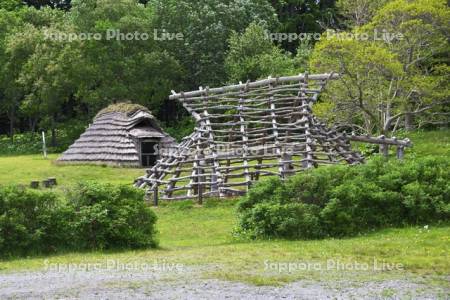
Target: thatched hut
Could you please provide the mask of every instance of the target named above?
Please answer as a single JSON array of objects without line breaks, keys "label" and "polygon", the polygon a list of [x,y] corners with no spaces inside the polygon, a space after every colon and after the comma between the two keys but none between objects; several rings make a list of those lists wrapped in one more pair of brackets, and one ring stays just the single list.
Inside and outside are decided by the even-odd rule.
[{"label": "thatched hut", "polygon": [[109,106],[98,113],[89,127],[72,146],[59,157],[58,162],[62,163],[97,164],[128,167],[145,167],[154,165],[157,160],[164,151],[170,151],[170,148],[177,146],[175,140],[166,133],[158,124],[148,109],[139,105],[127,103],[117,103]]}]

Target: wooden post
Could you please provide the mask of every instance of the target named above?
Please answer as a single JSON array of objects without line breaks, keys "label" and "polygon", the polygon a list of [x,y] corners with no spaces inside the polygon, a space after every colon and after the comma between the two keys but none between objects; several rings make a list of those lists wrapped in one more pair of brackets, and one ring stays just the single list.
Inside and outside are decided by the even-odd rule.
[{"label": "wooden post", "polygon": [[157,183],[154,187],[153,192],[153,202],[154,206],[158,206],[158,185]]},{"label": "wooden post", "polygon": [[158,169],[155,169],[154,171],[154,175],[156,180],[154,184],[153,193],[153,202],[154,206],[158,206],[158,190],[158,186],[159,174]]},{"label": "wooden post", "polygon": [[[204,122],[206,130],[206,135],[208,139],[208,146],[211,152],[213,159],[211,180],[210,191],[213,192],[219,192],[218,179],[222,177],[220,171],[219,172],[220,164],[218,158],[215,141],[214,135],[212,130],[211,123],[209,117],[209,113],[207,109],[209,101],[208,95],[209,93],[209,86],[205,90],[204,89],[205,93],[203,97],[203,104],[205,108],[203,112]],[[203,90],[201,86],[199,90]],[[220,197],[220,191],[219,194]]]},{"label": "wooden post", "polygon": [[397,158],[400,160],[402,160],[404,156],[404,147],[402,146],[398,146],[397,149]]},{"label": "wooden post", "polygon": [[200,182],[200,181],[199,179],[198,190],[198,204],[201,205],[203,204],[203,186]]},{"label": "wooden post", "polygon": [[385,144],[381,144],[380,147],[380,151],[383,155],[384,157],[388,158],[389,152],[389,145]]},{"label": "wooden post", "polygon": [[228,181],[228,177],[229,169],[227,169],[231,166],[231,162],[230,159],[227,159],[226,162],[226,167],[227,167],[224,173],[224,176],[223,183],[227,183]]},{"label": "wooden post", "polygon": [[198,177],[194,177],[193,182],[193,195],[199,194],[198,193],[198,185],[197,183],[199,182],[199,178]]},{"label": "wooden post", "polygon": [[256,169],[255,174],[255,181],[258,181],[260,176],[260,165],[262,164],[263,160],[262,158],[258,158],[257,160],[257,164],[255,168]]},{"label": "wooden post", "polygon": [[248,191],[250,183],[251,183],[251,178],[249,170],[249,166],[247,157],[248,155],[248,138],[247,134],[246,121],[244,117],[244,95],[248,90],[248,89],[247,85],[245,89],[241,89],[241,93],[239,94],[238,111],[240,126],[240,130],[242,137],[242,148],[243,152],[242,157],[243,161],[244,173],[246,183],[246,187],[247,191]]},{"label": "wooden post", "polygon": [[47,153],[46,142],[45,133],[46,132],[42,131],[42,139],[43,145],[42,143],[43,147],[43,154],[45,159],[47,159]]},{"label": "wooden post", "polygon": [[307,95],[306,90],[308,86],[308,76],[309,76],[307,72],[305,72],[304,77],[302,81],[300,81],[300,89],[298,93],[298,97],[302,100],[302,112],[303,114],[302,119],[305,123],[304,122],[305,131],[304,131],[306,139],[305,142],[305,154],[303,155],[302,166],[305,170],[313,167],[313,150],[311,146],[313,142],[311,132],[310,124],[311,120],[308,118],[311,114],[310,107],[311,103],[310,103]]},{"label": "wooden post", "polygon": [[292,155],[289,153],[285,153],[287,152],[283,153],[283,162],[284,160],[283,167],[283,173],[285,177],[288,176],[292,175],[292,169],[291,171],[292,166],[291,162],[292,158]]}]

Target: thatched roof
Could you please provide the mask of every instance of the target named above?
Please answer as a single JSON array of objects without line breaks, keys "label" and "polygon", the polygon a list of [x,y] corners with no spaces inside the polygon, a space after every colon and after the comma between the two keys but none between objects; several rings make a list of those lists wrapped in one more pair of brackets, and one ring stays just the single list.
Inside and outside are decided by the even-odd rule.
[{"label": "thatched roof", "polygon": [[93,121],[93,123],[68,150],[63,153],[57,162],[74,163],[86,163],[136,167],[140,165],[140,161],[136,138],[158,138],[164,147],[170,147],[176,144],[174,139],[162,130],[148,109],[142,106],[128,103],[121,103],[111,105],[99,112]]}]

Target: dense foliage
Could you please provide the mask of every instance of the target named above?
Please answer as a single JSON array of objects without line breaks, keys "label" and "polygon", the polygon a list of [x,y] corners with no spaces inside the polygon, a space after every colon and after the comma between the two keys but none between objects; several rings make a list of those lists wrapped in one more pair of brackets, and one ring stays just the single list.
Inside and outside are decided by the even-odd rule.
[{"label": "dense foliage", "polygon": [[[43,153],[43,142],[41,133],[26,132],[21,134],[16,134],[12,142],[9,137],[5,135],[0,135],[0,155],[17,155]],[[51,132],[45,132],[46,140],[46,145],[47,153],[60,153],[66,150],[86,129],[84,122],[73,120],[68,122],[63,126],[61,125],[56,128],[56,132],[58,136],[58,142],[56,146],[51,146],[50,140]]]},{"label": "dense foliage", "polygon": [[82,183],[67,194],[66,198],[61,198],[56,192],[25,189],[21,187],[0,187],[0,257],[46,253],[69,250],[89,250],[156,247],[155,230],[156,215],[144,204],[142,191],[126,186],[115,186],[106,184],[88,183]]},{"label": "dense foliage", "polygon": [[388,134],[401,128],[408,130],[418,127],[434,125],[446,125],[449,121],[448,97],[449,93],[449,53],[448,33],[450,29],[450,10],[444,0],[418,0],[414,1],[396,0],[394,1],[359,1],[359,5],[352,1],[339,1],[340,5],[355,26],[344,32],[328,31],[328,38],[321,40],[316,46],[310,62],[312,71],[317,72],[333,70],[342,74],[341,79],[334,82],[327,88],[325,101],[330,104],[327,116],[334,123],[354,124],[362,132]]},{"label": "dense foliage", "polygon": [[[0,4],[0,134],[8,134],[12,142],[16,133],[48,131],[52,137],[49,144],[54,147],[62,144],[58,129],[79,121],[86,127],[98,111],[112,103],[127,100],[146,106],[172,132],[179,133],[179,122],[187,123],[188,113],[174,101],[165,101],[171,90],[189,90],[204,86],[215,86],[273,76],[313,72],[338,72],[344,75],[327,89],[328,94],[320,99],[321,118],[366,132],[389,134],[400,129],[448,124],[449,107],[448,102],[448,39],[450,12],[444,0],[384,0],[380,1],[320,0],[289,0],[279,1],[257,0],[141,0],[26,0],[3,0]],[[402,40],[391,37],[402,34]]]},{"label": "dense foliage", "polygon": [[339,237],[353,235],[384,227],[436,223],[450,220],[450,163],[449,159],[433,158],[425,158],[406,162],[395,161],[387,162],[381,159],[373,159],[367,164],[349,167],[345,166],[336,166],[321,168],[296,175],[285,182],[275,178],[259,183],[239,202],[239,212],[240,218],[239,229],[241,233],[257,238],[310,238]]}]

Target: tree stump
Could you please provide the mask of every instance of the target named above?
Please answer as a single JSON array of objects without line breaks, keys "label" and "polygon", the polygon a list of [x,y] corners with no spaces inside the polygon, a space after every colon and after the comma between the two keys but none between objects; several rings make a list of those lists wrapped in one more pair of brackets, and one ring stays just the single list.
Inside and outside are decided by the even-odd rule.
[{"label": "tree stump", "polygon": [[49,182],[51,186],[55,186],[57,185],[57,181],[55,177],[51,177],[47,179]]},{"label": "tree stump", "polygon": [[39,181],[31,181],[30,187],[33,189],[38,189],[39,187]]},{"label": "tree stump", "polygon": [[43,180],[42,182],[42,186],[45,188],[50,188],[51,186],[51,184],[49,180]]}]

